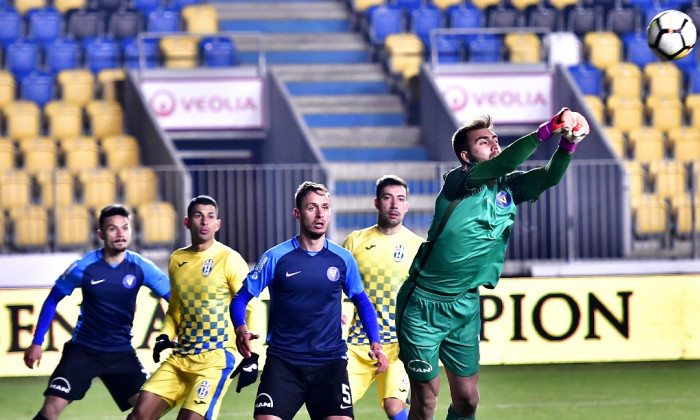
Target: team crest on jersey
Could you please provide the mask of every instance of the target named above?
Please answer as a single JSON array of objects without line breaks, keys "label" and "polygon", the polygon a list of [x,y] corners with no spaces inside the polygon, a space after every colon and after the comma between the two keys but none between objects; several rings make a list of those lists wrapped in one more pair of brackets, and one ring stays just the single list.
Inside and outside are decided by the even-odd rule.
[{"label": "team crest on jersey", "polygon": [[197,390],[197,394],[198,398],[202,399],[206,399],[210,391],[211,386],[210,386],[209,382],[205,380],[199,386]]},{"label": "team crest on jersey", "polygon": [[208,260],[205,260],[202,266],[202,272],[203,276],[207,277],[211,272],[213,268],[215,262],[211,259],[206,259]]},{"label": "team crest on jersey", "polygon": [[505,191],[499,191],[496,197],[496,202],[498,206],[504,208],[508,207],[511,203],[512,199],[509,193]]},{"label": "team crest on jersey", "polygon": [[136,277],[130,274],[127,274],[127,275],[123,277],[122,282],[123,286],[128,289],[129,289],[133,288],[136,284]]},{"label": "team crest on jersey", "polygon": [[326,273],[329,280],[333,282],[337,281],[340,277],[340,270],[336,267],[333,266],[328,268]]},{"label": "team crest on jersey", "polygon": [[400,262],[403,258],[405,254],[405,249],[403,245],[402,244],[398,244],[394,250],[393,257],[395,262]]}]

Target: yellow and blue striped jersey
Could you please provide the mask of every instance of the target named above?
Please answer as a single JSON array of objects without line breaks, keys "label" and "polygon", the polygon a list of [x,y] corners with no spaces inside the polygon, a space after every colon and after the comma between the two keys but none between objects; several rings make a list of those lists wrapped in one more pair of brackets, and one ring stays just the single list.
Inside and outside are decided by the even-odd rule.
[{"label": "yellow and blue striped jersey", "polygon": [[235,348],[235,337],[229,313],[229,305],[233,296],[240,288],[249,270],[247,264],[240,254],[227,246],[215,241],[206,251],[194,252],[188,247],[179,249],[172,253],[169,264],[169,273],[171,285],[171,296],[163,327],[161,332],[172,338],[177,336],[177,346],[174,353],[181,355],[192,355],[220,348]]},{"label": "yellow and blue striped jersey", "polygon": [[[343,246],[351,251],[359,267],[362,276],[365,289],[377,312],[381,340],[383,344],[397,342],[395,318],[396,295],[401,285],[406,278],[413,259],[423,239],[403,226],[399,232],[393,235],[383,235],[375,225],[368,228],[351,232],[346,239]],[[360,322],[357,312],[355,310],[350,326],[348,336],[348,344],[370,344]]]}]

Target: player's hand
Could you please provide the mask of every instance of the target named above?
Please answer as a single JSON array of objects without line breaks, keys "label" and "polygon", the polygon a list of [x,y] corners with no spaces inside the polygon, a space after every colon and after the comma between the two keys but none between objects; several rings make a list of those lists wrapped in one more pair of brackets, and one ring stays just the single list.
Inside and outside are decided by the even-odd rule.
[{"label": "player's hand", "polygon": [[236,345],[239,352],[245,358],[251,357],[252,353],[251,351],[250,340],[259,338],[259,334],[254,333],[248,330],[246,325],[242,324],[235,329],[236,339]]},{"label": "player's hand", "polygon": [[575,122],[572,113],[568,108],[564,107],[557,114],[553,116],[551,120],[541,124],[537,132],[537,137],[540,142],[546,141],[555,134],[559,134],[564,135],[572,130],[575,126]]},{"label": "player's hand", "polygon": [[43,351],[40,345],[33,344],[25,350],[24,355],[24,363],[28,368],[33,369],[36,363],[36,367],[40,367],[40,359],[41,361]]},{"label": "player's hand", "polygon": [[386,354],[382,350],[381,344],[377,343],[372,343],[371,348],[368,355],[372,360],[376,360],[378,361],[373,365],[378,368],[375,372],[375,376],[385,371],[388,367],[388,360]]},{"label": "player's hand", "polygon": [[160,353],[164,350],[170,348],[174,348],[175,345],[169,338],[166,334],[162,334],[156,337],[156,341],[153,350],[153,359],[157,364],[160,360]]},{"label": "player's hand", "polygon": [[574,152],[578,143],[589,134],[590,130],[589,124],[583,115],[573,112],[572,114],[574,121],[574,125],[570,132],[563,134],[559,144],[560,148],[570,153]]},{"label": "player's hand", "polygon": [[236,375],[240,374],[235,392],[240,393],[241,389],[252,384],[257,380],[258,374],[258,361],[259,357],[257,353],[253,353],[248,357],[244,358],[235,370],[231,374],[230,378],[234,378]]}]

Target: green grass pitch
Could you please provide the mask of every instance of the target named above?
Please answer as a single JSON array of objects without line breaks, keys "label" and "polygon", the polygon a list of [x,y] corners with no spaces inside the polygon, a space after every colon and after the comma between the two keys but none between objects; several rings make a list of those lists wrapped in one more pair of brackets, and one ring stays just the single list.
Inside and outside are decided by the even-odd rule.
[{"label": "green grass pitch", "polygon": [[[477,414],[478,420],[667,420],[697,420],[700,416],[700,361],[680,361],[676,362],[663,362],[501,366],[483,366],[480,375],[481,402]],[[39,408],[43,399],[42,393],[47,381],[47,377],[23,377],[19,378],[0,378],[0,419],[32,418]],[[100,381],[95,381],[85,399],[69,406],[61,418],[101,420],[124,419],[126,413],[120,413]],[[236,393],[234,382],[225,398],[219,419],[252,419],[252,407],[256,385],[246,388],[240,394]],[[387,419],[380,410],[376,397],[376,387],[374,384],[366,396],[355,405],[356,420],[382,420]],[[444,420],[450,398],[444,372],[435,419]],[[304,408],[295,419],[309,419]],[[176,415],[175,410],[167,415],[165,419],[175,419]]]}]

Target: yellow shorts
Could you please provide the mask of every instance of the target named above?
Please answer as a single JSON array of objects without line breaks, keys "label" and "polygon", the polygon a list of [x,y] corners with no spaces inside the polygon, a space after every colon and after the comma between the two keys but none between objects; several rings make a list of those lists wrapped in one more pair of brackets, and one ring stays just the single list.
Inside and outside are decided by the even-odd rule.
[{"label": "yellow shorts", "polygon": [[383,349],[389,361],[388,370],[378,375],[374,375],[377,368],[373,365],[377,362],[371,359],[368,354],[370,350],[370,345],[358,345],[348,344],[348,373],[353,403],[361,399],[374,380],[377,380],[379,400],[383,408],[383,400],[387,398],[396,398],[404,402],[408,397],[410,385],[403,363],[398,358],[399,347],[397,343],[383,345]]},{"label": "yellow shorts", "polygon": [[235,360],[233,353],[229,350],[221,349],[216,349],[195,355],[183,356],[172,354],[163,362],[143,386],[142,390],[156,394],[165,400],[172,408],[182,403],[182,407],[200,414],[207,420],[216,419],[224,396],[231,382],[230,375],[234,368]]}]

